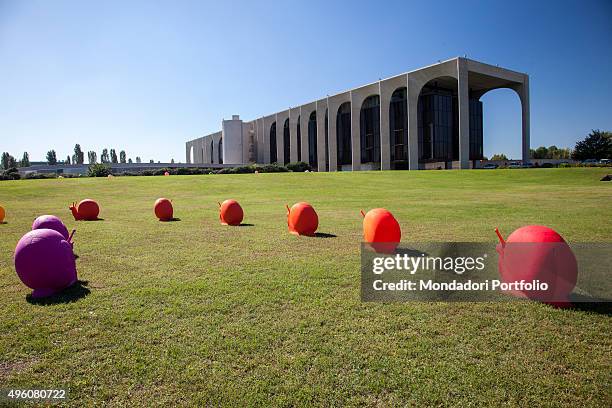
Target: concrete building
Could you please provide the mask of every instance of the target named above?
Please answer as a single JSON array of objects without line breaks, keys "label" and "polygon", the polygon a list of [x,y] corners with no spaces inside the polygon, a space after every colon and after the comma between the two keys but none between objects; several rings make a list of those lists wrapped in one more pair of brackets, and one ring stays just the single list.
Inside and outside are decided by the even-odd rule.
[{"label": "concrete building", "polygon": [[186,163],[209,164],[285,163],[304,161],[319,171],[363,170],[382,169],[471,168],[483,155],[482,103],[479,99],[488,91],[501,88],[510,88],[518,94],[522,108],[522,161],[529,161],[530,118],[529,113],[529,75],[463,58],[455,58],[379,81],[250,121],[243,121],[236,115],[222,122],[222,131],[186,142]]}]

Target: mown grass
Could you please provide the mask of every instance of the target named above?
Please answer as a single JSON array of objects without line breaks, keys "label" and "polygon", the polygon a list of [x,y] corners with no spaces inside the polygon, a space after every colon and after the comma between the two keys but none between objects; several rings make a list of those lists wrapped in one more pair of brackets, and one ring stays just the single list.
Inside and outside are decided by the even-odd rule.
[{"label": "mown grass", "polygon": [[[431,405],[611,406],[611,324],[609,315],[585,310],[561,310],[537,303],[428,303],[376,304],[359,302],[361,210],[385,206],[399,218],[405,241],[495,241],[493,230],[497,225],[506,235],[521,225],[536,223],[556,228],[568,241],[611,241],[610,208],[612,185],[599,181],[605,169],[538,169],[528,170],[268,174],[33,180],[0,183],[0,202],[7,210],[7,224],[0,225],[0,387],[70,388],[69,406],[236,405],[368,405],[372,406]],[[61,216],[70,228],[77,227],[75,250],[79,275],[91,293],[70,302],[39,304],[27,302],[28,289],[17,279],[12,262],[13,247],[37,215],[49,213]],[[312,203],[320,215],[320,232],[337,235],[331,238],[296,237],[287,233],[284,205],[304,200]],[[217,202],[230,197],[240,201],[246,213],[244,227],[224,227],[218,223]],[[72,222],[67,206],[70,202],[93,197],[102,206],[101,222]],[[173,199],[178,222],[160,223],[153,217],[152,204],[161,195]]]}]

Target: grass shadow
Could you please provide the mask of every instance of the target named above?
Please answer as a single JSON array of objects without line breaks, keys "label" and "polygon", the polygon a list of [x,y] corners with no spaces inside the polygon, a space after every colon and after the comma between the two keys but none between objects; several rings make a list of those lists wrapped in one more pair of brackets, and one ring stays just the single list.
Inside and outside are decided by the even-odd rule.
[{"label": "grass shadow", "polygon": [[168,219],[162,220],[161,219],[158,221],[165,222],[177,222],[182,220],[179,218],[170,218],[172,219]]},{"label": "grass shadow", "polygon": [[319,238],[335,238],[338,236],[334,234],[326,233],[316,232],[314,235],[314,237]]},{"label": "grass shadow", "polygon": [[49,305],[70,303],[78,301],[80,299],[85,297],[90,294],[91,290],[87,287],[88,281],[77,280],[74,284],[58,293],[49,297],[41,298],[33,298],[30,293],[26,297],[26,301],[31,304],[45,306]]},{"label": "grass shadow", "polygon": [[7,224],[9,223],[6,221],[2,221],[1,223],[0,221],[0,225]]},{"label": "grass shadow", "polygon": [[605,315],[609,317],[612,316],[612,303],[609,299],[605,299],[597,298],[586,295],[581,295],[572,293],[569,298],[572,305],[569,309],[590,312]]},{"label": "grass shadow", "polygon": [[237,226],[242,227],[248,227],[255,226],[254,224],[248,223],[242,223]]}]

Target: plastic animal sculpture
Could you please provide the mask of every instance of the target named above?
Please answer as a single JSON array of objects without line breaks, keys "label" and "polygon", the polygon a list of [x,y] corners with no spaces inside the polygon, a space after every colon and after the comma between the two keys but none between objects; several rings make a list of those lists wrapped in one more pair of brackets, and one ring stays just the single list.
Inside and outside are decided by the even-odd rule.
[{"label": "plastic animal sculpture", "polygon": [[164,198],[160,198],[155,201],[154,207],[154,211],[157,218],[161,221],[169,221],[173,219],[173,208],[171,200]]},{"label": "plastic animal sculpture", "polygon": [[495,230],[500,242],[495,249],[499,253],[498,268],[502,282],[506,283],[539,281],[548,285],[547,290],[509,290],[514,295],[544,302],[559,307],[571,306],[569,296],[574,288],[577,280],[578,269],[576,259],[570,247],[560,235],[552,229],[545,226],[535,225],[529,225],[515,230],[505,241],[498,229]]},{"label": "plastic animal sculpture", "polygon": [[312,206],[305,202],[300,202],[295,204],[290,208],[286,206],[287,210],[288,228],[290,233],[297,235],[314,236],[318,226],[318,215]]},{"label": "plastic animal sculpture", "polygon": [[0,224],[3,223],[6,215],[5,209],[1,206],[0,207]]},{"label": "plastic animal sculpture", "polygon": [[71,210],[75,220],[82,220],[91,221],[98,220],[99,210],[100,212],[99,206],[97,202],[91,199],[85,199],[77,204],[73,203],[69,208]]},{"label": "plastic animal sculpture", "polygon": [[361,214],[363,217],[363,236],[364,242],[368,243],[376,252],[383,253],[394,253],[401,239],[401,229],[399,224],[393,215],[387,210],[383,208],[377,208],[369,211],[365,214],[362,209]]},{"label": "plastic animal sculpture", "polygon": [[165,173],[164,171],[164,176],[170,176],[170,174],[167,170]]},{"label": "plastic animal sculpture", "polygon": [[32,297],[37,298],[50,296],[70,286],[76,282],[77,278],[76,266],[71,243],[55,230],[42,228],[33,230],[25,234],[19,241],[15,249],[14,260],[16,273],[22,282],[33,290]]},{"label": "plastic animal sculpture", "polygon": [[238,202],[232,199],[227,199],[223,203],[219,203],[220,211],[220,218],[221,224],[225,225],[236,226],[240,225],[243,219],[244,215],[243,209]]}]

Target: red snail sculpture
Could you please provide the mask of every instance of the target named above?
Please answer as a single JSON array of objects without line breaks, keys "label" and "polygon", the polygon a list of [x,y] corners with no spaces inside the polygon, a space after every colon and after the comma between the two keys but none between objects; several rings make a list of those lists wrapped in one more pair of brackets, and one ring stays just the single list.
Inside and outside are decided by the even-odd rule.
[{"label": "red snail sculpture", "polygon": [[77,204],[73,203],[69,208],[71,210],[75,220],[85,220],[87,221],[98,220],[98,217],[100,210],[99,206],[97,202],[91,199],[84,199]]},{"label": "red snail sculpture", "polygon": [[288,205],[286,205],[287,211],[288,228],[290,233],[297,235],[314,236],[318,226],[318,216],[315,210],[309,203],[304,202],[300,202],[293,205],[290,209]]},{"label": "red snail sculpture", "polygon": [[562,236],[552,229],[545,226],[535,225],[529,225],[516,230],[505,240],[498,229],[495,230],[500,242],[495,249],[499,253],[498,268],[502,282],[507,283],[519,282],[523,281],[545,283],[548,287],[544,290],[543,286],[539,284],[540,290],[523,291],[515,290],[509,291],[514,295],[544,302],[560,307],[571,306],[569,296],[576,285],[578,270],[576,259],[571,249]]},{"label": "red snail sculpture", "polygon": [[240,225],[243,219],[244,215],[243,209],[237,201],[232,199],[227,199],[223,203],[219,203],[220,214],[219,215],[221,224],[225,225],[236,226]]},{"label": "red snail sculpture", "polygon": [[383,208],[378,208],[368,211],[366,215],[362,209],[361,213],[363,217],[363,236],[364,242],[368,243],[376,252],[385,253],[394,253],[401,239],[401,229],[395,217],[387,210]]}]

